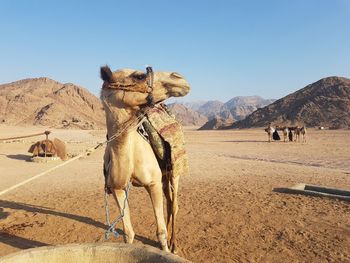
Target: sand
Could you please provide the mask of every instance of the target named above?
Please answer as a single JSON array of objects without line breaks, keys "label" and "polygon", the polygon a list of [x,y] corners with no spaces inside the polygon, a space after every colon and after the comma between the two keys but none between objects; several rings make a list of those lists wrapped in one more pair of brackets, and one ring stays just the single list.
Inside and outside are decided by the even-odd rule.
[{"label": "sand", "polygon": [[[197,131],[193,128],[186,128],[185,133],[190,163],[191,173],[180,181],[178,228],[179,255],[194,262],[350,262],[350,203],[335,199],[276,193],[271,190],[276,187],[288,187],[298,183],[305,183],[345,189],[350,189],[350,130],[309,130],[307,143],[266,142],[267,136],[261,129],[220,131]],[[56,244],[102,242],[106,227],[104,218],[102,162],[103,148],[92,155],[67,165],[0,197],[0,256],[28,248]],[[30,157],[27,151],[32,142],[43,138],[39,137],[11,143],[0,143],[0,191],[56,165],[61,162],[41,163],[27,162]],[[131,217],[136,234],[135,243],[144,244],[158,247],[156,236],[156,226],[149,197],[144,189],[133,187],[130,194]],[[66,141],[69,154],[77,154],[105,139],[104,131],[54,130],[51,136]],[[0,125],[0,138],[45,131],[45,127],[13,127]],[[116,207],[112,208],[112,216],[117,216]],[[113,242],[123,242],[121,237]]]}]

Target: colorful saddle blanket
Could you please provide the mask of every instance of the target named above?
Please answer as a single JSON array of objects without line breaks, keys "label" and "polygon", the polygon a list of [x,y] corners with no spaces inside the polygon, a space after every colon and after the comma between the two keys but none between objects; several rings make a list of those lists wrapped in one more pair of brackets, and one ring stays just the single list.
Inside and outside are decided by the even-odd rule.
[{"label": "colorful saddle blanket", "polygon": [[165,169],[170,172],[172,177],[188,174],[189,170],[188,159],[186,153],[184,135],[181,124],[176,120],[174,115],[168,110],[164,104],[157,104],[147,111],[147,119],[143,122],[143,126],[148,135],[150,143],[155,153],[159,160],[165,163]]}]

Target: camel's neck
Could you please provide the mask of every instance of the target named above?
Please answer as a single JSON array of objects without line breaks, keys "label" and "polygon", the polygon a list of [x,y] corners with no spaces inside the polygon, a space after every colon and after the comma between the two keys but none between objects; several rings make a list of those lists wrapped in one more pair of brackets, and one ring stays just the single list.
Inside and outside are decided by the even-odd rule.
[{"label": "camel's neck", "polygon": [[120,108],[122,109],[116,109],[108,108],[106,112],[106,116],[107,128],[108,139],[117,134],[117,137],[112,141],[111,145],[127,145],[128,138],[129,133],[136,129],[136,127],[138,120],[136,111]]}]

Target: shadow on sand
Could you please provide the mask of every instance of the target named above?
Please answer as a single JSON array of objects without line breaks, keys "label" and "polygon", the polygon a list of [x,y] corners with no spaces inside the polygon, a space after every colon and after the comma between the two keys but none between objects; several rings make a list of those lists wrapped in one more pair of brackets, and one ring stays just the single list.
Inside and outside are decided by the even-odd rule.
[{"label": "shadow on sand", "polygon": [[1,206],[0,208],[0,220],[3,219],[8,218],[6,217],[10,214],[8,212],[4,212],[4,210]]},{"label": "shadow on sand", "polygon": [[3,232],[1,232],[0,235],[0,242],[20,249],[27,249],[37,247],[46,246],[50,244],[40,242],[38,241],[28,239],[10,234]]},{"label": "shadow on sand", "polygon": [[6,155],[7,158],[19,160],[30,161],[32,157],[33,156],[22,154],[14,154],[10,155]]},{"label": "shadow on sand", "polygon": [[[22,203],[15,202],[4,200],[0,200],[0,211],[4,208],[8,208],[16,210],[24,210],[29,212],[33,212],[62,217],[68,218],[79,222],[95,226],[95,227],[100,228],[105,230],[109,227],[105,224],[88,217],[73,214],[62,212],[51,210],[52,208],[45,207]],[[159,247],[158,242],[155,241],[143,236],[135,235],[135,239],[145,244],[150,246]],[[16,245],[14,247],[23,248],[19,246],[24,246],[26,245],[20,242],[20,238],[19,236],[18,242],[12,242]],[[123,230],[117,229],[118,233],[123,234]],[[8,217],[8,213],[5,215],[4,212],[0,212],[5,216]],[[37,244],[48,245],[40,242],[37,242]],[[5,243],[2,238],[1,237],[0,242]],[[37,241],[31,241],[35,243]],[[3,233],[0,234],[3,235]],[[26,241],[26,239],[23,240]]]},{"label": "shadow on sand", "polygon": [[228,141],[223,141],[221,142],[226,142],[226,143],[230,142],[235,143],[268,143],[268,141],[264,140],[226,140]]}]

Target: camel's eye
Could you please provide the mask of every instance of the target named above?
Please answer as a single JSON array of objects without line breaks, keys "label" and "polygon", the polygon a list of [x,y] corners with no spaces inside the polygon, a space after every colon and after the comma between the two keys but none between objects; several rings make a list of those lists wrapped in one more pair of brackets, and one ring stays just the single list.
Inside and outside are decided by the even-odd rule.
[{"label": "camel's eye", "polygon": [[130,76],[133,78],[137,80],[142,80],[146,79],[147,75],[145,73],[139,72],[135,72]]}]

